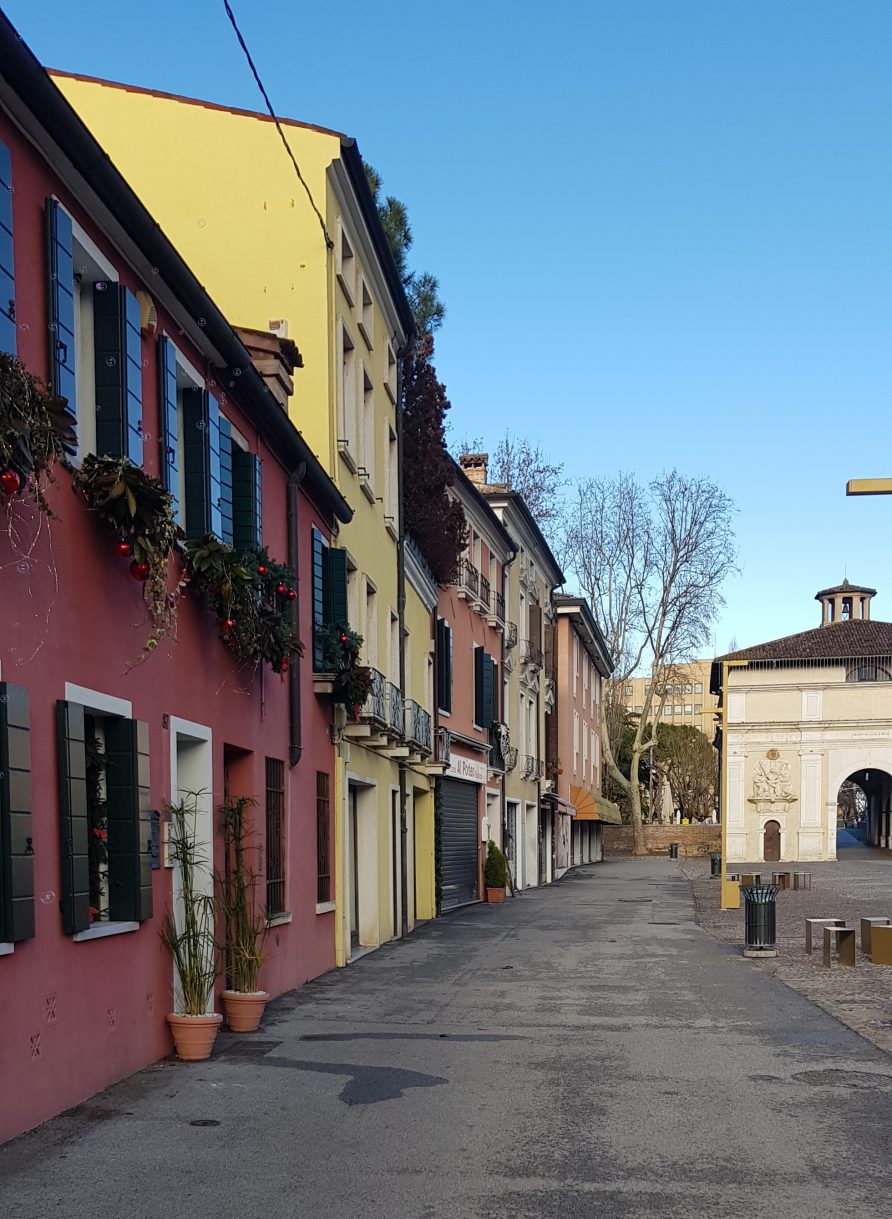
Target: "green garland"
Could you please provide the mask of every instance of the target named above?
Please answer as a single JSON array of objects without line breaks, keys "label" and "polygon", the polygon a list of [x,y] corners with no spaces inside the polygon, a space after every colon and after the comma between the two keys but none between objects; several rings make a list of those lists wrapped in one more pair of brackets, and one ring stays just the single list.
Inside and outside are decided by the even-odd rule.
[{"label": "green garland", "polygon": [[88,852],[90,922],[100,919],[103,893],[103,869],[108,861],[107,805],[103,793],[107,761],[106,755],[94,730],[95,726],[92,717],[88,717],[85,744],[86,766],[86,799],[88,826]]},{"label": "green garland", "polygon": [[88,455],[73,476],[73,487],[83,495],[89,509],[101,517],[117,536],[116,551],[119,556],[130,561],[130,576],[143,584],[144,596],[153,629],[136,663],[140,663],[154,650],[160,640],[175,633],[177,601],[181,587],[173,591],[169,589],[170,558],[178,539],[173,497],[158,479],[148,475],[126,457]]},{"label": "green garland", "polygon": [[56,519],[45,497],[46,485],[55,482],[53,467],[56,461],[76,452],[77,438],[73,420],[67,410],[66,401],[54,395],[11,354],[0,352],[0,481],[5,499],[30,493],[40,511],[51,518]]},{"label": "green garland", "polygon": [[356,719],[370,692],[373,679],[371,669],[358,664],[363,643],[363,637],[346,625],[328,624],[316,629],[315,637],[322,645],[322,671],[334,674],[334,700],[346,706]]},{"label": "green garland", "polygon": [[293,625],[294,575],[290,568],[271,559],[265,547],[253,548],[238,552],[210,533],[186,544],[185,563],[188,577],[205,599],[221,626],[221,637],[226,645],[241,662],[255,664],[268,663],[275,673],[286,673],[294,656],[303,655],[302,646]]}]

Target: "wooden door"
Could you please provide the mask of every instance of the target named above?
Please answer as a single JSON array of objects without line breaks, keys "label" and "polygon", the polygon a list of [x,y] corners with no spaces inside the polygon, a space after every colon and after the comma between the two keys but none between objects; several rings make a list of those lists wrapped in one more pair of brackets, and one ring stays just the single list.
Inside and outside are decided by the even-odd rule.
[{"label": "wooden door", "polygon": [[764,862],[775,862],[780,860],[780,825],[776,820],[771,820],[764,826],[763,857]]}]

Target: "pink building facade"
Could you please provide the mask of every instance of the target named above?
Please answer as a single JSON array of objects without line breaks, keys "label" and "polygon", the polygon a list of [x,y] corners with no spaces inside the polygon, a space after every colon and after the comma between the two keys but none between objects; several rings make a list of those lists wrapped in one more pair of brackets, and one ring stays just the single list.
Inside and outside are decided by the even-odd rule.
[{"label": "pink building facade", "polygon": [[554,705],[546,717],[546,769],[548,792],[544,799],[553,809],[554,858],[555,876],[559,876],[573,865],[600,861],[603,856],[601,827],[604,822],[620,823],[619,809],[601,795],[601,685],[614,669],[610,652],[585,599],[556,593],[553,598],[554,616],[546,631],[546,667],[554,683]]},{"label": "pink building facade", "polygon": [[[173,879],[163,848],[166,804],[198,792],[205,850],[216,868],[223,862],[217,810],[226,796],[255,800],[261,899],[272,921],[261,985],[276,995],[334,966],[334,915],[328,899],[332,859],[327,802],[332,779],[331,708],[314,695],[309,652],[281,670],[238,663],[224,641],[227,629],[188,586],[179,595],[175,638],[162,638],[139,660],[150,631],[142,589],[109,529],[72,489],[72,473],[90,451],[125,458],[163,481],[177,498],[182,538],[211,532],[250,555],[260,546],[292,570],[281,595],[303,640],[312,638],[312,531],[327,537],[351,511],[287,417],[283,401],[298,357],[294,345],[258,335],[267,356],[273,342],[276,370],[266,381],[235,334],[7,21],[0,13],[0,347],[63,396],[79,441],[47,494],[56,520],[41,514],[29,493],[3,495],[0,542],[0,976],[4,1023],[0,1049],[0,1141],[16,1135],[172,1051],[164,1015],[172,1009],[173,966],[159,936],[160,919],[171,906]],[[108,814],[107,849],[96,884],[89,857],[89,768],[99,752]],[[171,588],[183,568],[174,554]]]},{"label": "pink building facade", "polygon": [[491,838],[501,846],[504,814],[504,773],[509,760],[503,747],[503,676],[505,617],[505,573],[516,552],[511,537],[478,491],[457,465],[453,492],[462,505],[468,527],[468,544],[456,584],[439,590],[435,643],[437,726],[448,745],[448,767],[436,784],[438,909],[442,912],[481,898],[486,842]]}]

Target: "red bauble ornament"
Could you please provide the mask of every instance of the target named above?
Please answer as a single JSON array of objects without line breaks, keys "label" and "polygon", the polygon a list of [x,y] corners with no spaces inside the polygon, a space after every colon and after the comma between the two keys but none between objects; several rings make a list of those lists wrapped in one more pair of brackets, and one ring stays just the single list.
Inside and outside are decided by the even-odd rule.
[{"label": "red bauble ornament", "polygon": [[0,476],[0,489],[5,496],[11,496],[17,493],[21,486],[21,479],[18,473],[13,470],[5,470]]},{"label": "red bauble ornament", "polygon": [[224,625],[227,630],[235,626],[235,621],[230,618],[225,620]]},{"label": "red bauble ornament", "polygon": [[279,583],[281,584],[277,585],[276,591],[280,596],[284,596],[288,591],[286,585]]},{"label": "red bauble ornament", "polygon": [[289,601],[294,601],[296,598],[296,593],[294,589],[289,589],[287,594]]},{"label": "red bauble ornament", "polygon": [[123,541],[117,542],[117,553],[122,557],[130,557],[133,553],[133,549],[130,543]]},{"label": "red bauble ornament", "polygon": [[262,565],[258,565],[257,570],[257,574],[261,576],[265,576],[268,570],[266,566]]},{"label": "red bauble ornament", "polygon": [[346,634],[341,634],[340,639],[341,644],[345,644],[348,642],[348,638]]},{"label": "red bauble ornament", "polygon": [[282,661],[280,669],[281,673],[287,673],[289,666],[287,659]]},{"label": "red bauble ornament", "polygon": [[130,574],[136,581],[144,582],[148,579],[150,572],[150,567],[148,563],[134,560],[130,565]]}]

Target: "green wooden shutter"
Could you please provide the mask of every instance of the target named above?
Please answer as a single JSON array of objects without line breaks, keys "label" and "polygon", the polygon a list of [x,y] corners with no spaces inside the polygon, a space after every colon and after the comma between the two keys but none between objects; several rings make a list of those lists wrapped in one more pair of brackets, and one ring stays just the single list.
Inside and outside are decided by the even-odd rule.
[{"label": "green wooden shutter", "polygon": [[14,276],[13,206],[11,155],[7,147],[0,142],[0,351],[15,355],[17,350],[17,337]]},{"label": "green wooden shutter", "polygon": [[149,787],[148,725],[120,717],[111,717],[105,720],[106,785],[108,839],[109,917],[111,921],[143,921],[152,915],[151,864],[151,813]]},{"label": "green wooden shutter", "polygon": [[326,624],[341,627],[348,625],[347,590],[347,555],[345,550],[328,547],[326,551],[327,570],[324,582],[324,620]]},{"label": "green wooden shutter", "polygon": [[160,391],[159,412],[161,424],[161,474],[165,489],[174,496],[174,510],[177,523],[182,525],[184,520],[184,507],[179,498],[179,441],[177,391],[176,350],[169,337],[162,336],[159,345],[159,387]]},{"label": "green wooden shutter", "polygon": [[233,445],[232,452],[232,499],[233,543],[236,549],[256,548],[262,545],[262,468],[260,457]]},{"label": "green wooden shutter", "polygon": [[84,708],[74,702],[58,701],[57,706],[57,730],[61,857],[61,907],[64,932],[71,934],[88,929],[90,925],[89,905],[88,822],[87,810]]},{"label": "green wooden shutter", "polygon": [[475,645],[474,652],[474,723],[480,727],[486,727],[485,682],[485,676],[488,670],[487,658],[483,647]]},{"label": "green wooden shutter", "polygon": [[313,665],[316,672],[323,672],[325,656],[321,629],[325,624],[325,590],[326,548],[321,533],[313,527],[312,532],[312,604],[314,635]]},{"label": "green wooden shutter", "polygon": [[235,447],[232,440],[232,428],[229,420],[218,412],[219,483],[219,490],[217,498],[217,505],[220,515],[219,538],[230,546],[234,544],[233,463]]},{"label": "green wooden shutter", "polygon": [[92,285],[94,332],[97,450],[101,455],[124,456],[136,465],[143,464],[142,405],[142,348],[139,305],[134,294],[122,285],[101,281]]},{"label": "green wooden shutter", "polygon": [[435,659],[438,699],[438,709],[448,712],[452,711],[452,631],[444,619],[437,619],[437,633],[435,649]]},{"label": "green wooden shutter", "polygon": [[224,520],[221,508],[221,424],[218,403],[205,389],[190,388],[183,391],[184,437],[184,461],[186,480],[185,509],[186,531],[188,537],[200,537],[212,531],[221,540],[228,540],[224,536]]},{"label": "green wooden shutter", "polygon": [[17,942],[32,938],[35,932],[32,830],[32,803],[30,757],[30,726],[28,691],[21,686],[0,682],[0,941]]},{"label": "green wooden shutter", "polygon": [[500,699],[499,666],[490,655],[488,659],[490,693],[488,711],[488,726],[499,720],[499,705]]},{"label": "green wooden shutter", "polygon": [[77,419],[76,396],[76,349],[74,331],[74,284],[72,220],[55,199],[49,198],[46,203],[46,225],[49,283],[50,384],[54,393],[66,401],[71,424],[76,426]]}]

